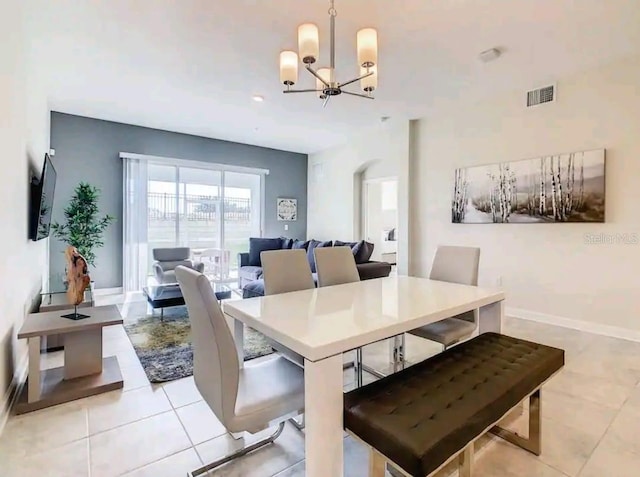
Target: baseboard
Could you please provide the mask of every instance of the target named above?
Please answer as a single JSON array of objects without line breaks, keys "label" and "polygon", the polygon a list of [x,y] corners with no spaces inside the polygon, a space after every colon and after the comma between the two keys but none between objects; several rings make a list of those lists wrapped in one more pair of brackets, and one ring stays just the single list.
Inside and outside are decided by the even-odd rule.
[{"label": "baseboard", "polygon": [[558,326],[610,337],[632,341],[636,342],[640,342],[640,331],[596,323],[558,316],[517,308],[505,307],[505,315],[526,320]]},{"label": "baseboard", "polygon": [[104,288],[94,289],[93,292],[94,296],[119,295],[118,294],[123,294],[123,287],[115,287],[111,288]]},{"label": "baseboard", "polygon": [[28,369],[28,354],[25,350],[25,352],[19,361],[17,368],[11,383],[0,403],[0,435],[1,435],[8,419],[12,407],[19,396],[26,381]]}]

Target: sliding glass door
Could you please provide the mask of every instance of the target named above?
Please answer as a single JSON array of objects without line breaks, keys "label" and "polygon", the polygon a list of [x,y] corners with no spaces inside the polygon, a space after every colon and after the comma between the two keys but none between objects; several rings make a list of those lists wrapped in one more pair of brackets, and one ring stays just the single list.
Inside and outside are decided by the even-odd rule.
[{"label": "sliding glass door", "polygon": [[206,264],[211,262],[216,271],[216,278],[233,280],[237,275],[237,252],[248,251],[249,237],[261,235],[262,185],[262,174],[254,173],[150,163],[147,169],[147,215],[148,275],[152,276],[153,248],[185,246],[192,249],[193,259],[202,261]]},{"label": "sliding glass door", "polygon": [[237,270],[237,256],[239,252],[247,252],[249,248],[249,237],[257,237],[261,235],[261,184],[262,176],[257,174],[244,173],[228,171],[224,172],[223,191],[224,200],[223,205],[224,214],[222,224],[222,241],[224,248],[230,252],[231,270]]}]

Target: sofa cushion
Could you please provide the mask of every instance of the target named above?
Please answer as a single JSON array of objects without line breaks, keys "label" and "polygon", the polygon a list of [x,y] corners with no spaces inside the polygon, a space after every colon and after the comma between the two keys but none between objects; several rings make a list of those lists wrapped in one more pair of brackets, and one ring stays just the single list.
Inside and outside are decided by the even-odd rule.
[{"label": "sofa cushion", "polygon": [[291,249],[293,244],[293,239],[284,237],[280,237],[280,238],[282,242],[281,248],[284,249]]},{"label": "sofa cushion", "polygon": [[367,280],[371,279],[387,277],[390,273],[392,269],[391,265],[389,263],[385,262],[370,261],[370,262],[361,263],[356,265],[358,270],[359,275],[361,280]]},{"label": "sofa cushion", "polygon": [[249,265],[260,267],[261,265],[260,255],[262,251],[278,250],[282,249],[282,238],[263,238],[253,237],[249,239]]},{"label": "sofa cushion", "polygon": [[332,247],[332,241],[325,241],[323,242],[311,239],[309,243],[307,251],[307,257],[312,273],[316,271],[315,256],[314,252],[315,248]]},{"label": "sofa cushion", "polygon": [[249,283],[243,287],[243,299],[258,297],[264,296],[264,279],[259,279]]},{"label": "sofa cushion", "polygon": [[[256,297],[260,296],[264,296],[264,280],[265,279],[261,278],[250,282],[243,287],[243,299]],[[312,276],[315,285],[317,288],[317,273],[313,273]]]},{"label": "sofa cushion", "polygon": [[369,261],[373,252],[374,244],[363,240],[357,243],[356,246],[352,249],[354,253],[354,257],[357,264],[364,263]]},{"label": "sofa cushion", "polygon": [[263,272],[262,267],[252,266],[246,266],[239,268],[239,277],[244,279],[251,280],[256,280],[262,276]]},{"label": "sofa cushion", "polygon": [[292,249],[302,249],[307,250],[309,245],[310,241],[304,241],[297,239],[295,239],[292,244]]}]

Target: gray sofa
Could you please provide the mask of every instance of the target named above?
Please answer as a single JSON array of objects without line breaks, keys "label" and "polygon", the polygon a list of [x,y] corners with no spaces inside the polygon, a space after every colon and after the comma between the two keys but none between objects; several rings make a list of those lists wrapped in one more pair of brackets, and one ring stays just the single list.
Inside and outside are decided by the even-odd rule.
[{"label": "gray sofa", "polygon": [[[314,279],[317,283],[313,253],[313,249],[317,247],[336,246],[350,246],[354,254],[359,275],[361,280],[380,278],[389,276],[392,267],[389,263],[368,260],[373,250],[373,244],[364,241],[347,243],[338,241],[321,242],[313,240],[303,242],[285,238],[273,239],[256,239],[250,240],[250,247],[254,246],[253,240],[263,242],[259,245],[255,245],[255,250],[238,254],[239,280],[239,286],[243,291],[243,298],[249,298],[264,295],[264,283],[262,279],[262,268],[259,262],[259,251],[293,248],[304,248],[307,252]],[[280,245],[276,240],[281,240]]]}]

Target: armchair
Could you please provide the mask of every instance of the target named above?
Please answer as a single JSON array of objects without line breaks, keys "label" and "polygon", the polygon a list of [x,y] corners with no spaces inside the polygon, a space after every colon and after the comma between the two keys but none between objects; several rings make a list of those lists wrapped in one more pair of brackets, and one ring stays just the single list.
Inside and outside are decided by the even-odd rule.
[{"label": "armchair", "polygon": [[181,265],[193,269],[202,273],[204,269],[204,263],[195,263],[190,259],[191,251],[189,247],[175,247],[173,248],[156,248],[152,250],[154,260],[153,269],[155,278],[159,284],[177,283],[175,272],[175,268]]}]

